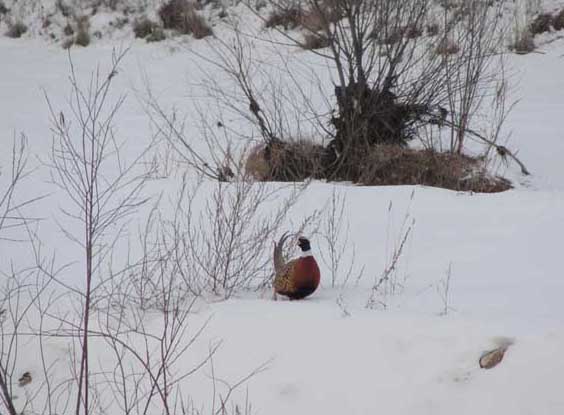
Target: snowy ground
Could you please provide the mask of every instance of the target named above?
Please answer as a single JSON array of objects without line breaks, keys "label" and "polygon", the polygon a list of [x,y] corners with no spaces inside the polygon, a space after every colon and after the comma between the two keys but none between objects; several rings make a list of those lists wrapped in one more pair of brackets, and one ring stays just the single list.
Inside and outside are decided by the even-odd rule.
[{"label": "snowy ground", "polygon": [[[356,264],[366,266],[363,278],[340,289],[329,286],[327,267],[322,266],[322,286],[310,299],[301,302],[271,301],[269,293],[246,293],[227,301],[199,304],[194,324],[213,317],[199,342],[190,350],[192,362],[205,355],[210,341],[222,339],[223,344],[213,361],[218,375],[233,382],[267,361],[269,368],[246,383],[254,414],[366,414],[380,411],[389,414],[564,414],[563,378],[564,316],[561,237],[564,232],[564,138],[561,127],[564,84],[564,39],[543,46],[542,53],[509,58],[515,84],[514,97],[521,100],[507,122],[513,133],[509,143],[534,175],[525,179],[512,167],[503,171],[514,180],[515,189],[497,195],[473,195],[422,187],[389,187],[369,188],[341,185],[336,190],[346,197],[350,236],[357,249]],[[29,212],[45,218],[38,231],[46,246],[56,246],[60,261],[73,258],[73,250],[54,223],[61,200],[50,182],[45,162],[52,138],[44,91],[60,106],[66,97],[68,66],[66,51],[38,40],[12,40],[0,38],[0,140],[5,150],[15,133],[26,132],[35,171],[25,186],[25,195],[32,196],[38,192],[50,195]],[[181,106],[195,95],[191,87],[199,76],[192,58],[170,42],[167,47],[134,41],[117,80],[117,91],[129,97],[118,118],[118,131],[128,137],[128,151],[136,152],[149,140],[152,128],[142,105],[144,75],[165,106]],[[404,290],[385,299],[387,310],[365,308],[374,279],[382,273],[405,212],[417,221],[400,271]],[[102,43],[72,52],[78,73],[86,76],[97,64],[107,62],[114,44]],[[298,205],[296,215],[307,214],[330,198],[334,185],[313,182]],[[489,372],[478,369],[479,354],[495,346],[501,336],[514,340],[502,364]],[[210,369],[206,367],[186,383],[195,401],[204,406],[211,393]],[[21,266],[29,256],[28,247],[0,241],[0,265],[4,267],[13,259]],[[440,294],[450,263],[451,275],[447,316],[440,315],[445,308]],[[40,363],[32,358],[19,362],[18,371],[40,372]],[[0,166],[6,163],[10,154],[4,150],[0,156]],[[64,359],[65,352],[55,348],[51,351]]]}]

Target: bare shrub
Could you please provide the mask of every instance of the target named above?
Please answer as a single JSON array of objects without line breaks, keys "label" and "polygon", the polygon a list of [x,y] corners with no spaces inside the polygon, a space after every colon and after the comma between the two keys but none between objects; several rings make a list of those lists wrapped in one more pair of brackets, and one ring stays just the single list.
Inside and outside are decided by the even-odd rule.
[{"label": "bare shrub", "polygon": [[451,290],[452,268],[452,263],[449,263],[446,273],[446,275],[443,279],[439,281],[436,287],[436,291],[440,298],[442,303],[442,309],[439,315],[444,316],[448,315],[449,311],[453,310],[451,303]]},{"label": "bare shrub", "polygon": [[536,16],[530,24],[529,28],[530,32],[533,36],[539,34],[545,33],[550,31],[553,24],[553,16],[549,13],[543,13]]},{"label": "bare shrub", "polygon": [[446,153],[439,153],[432,150],[418,150],[403,148],[391,145],[381,145],[375,147],[363,167],[364,174],[360,177],[359,182],[368,185],[411,185],[420,184],[460,191],[468,191],[488,193],[505,191],[512,188],[508,181],[497,177],[490,177],[485,171],[482,160],[460,154]]},{"label": "bare shrub", "polygon": [[9,25],[8,31],[6,32],[6,36],[12,38],[19,38],[28,31],[28,27],[22,22],[18,21],[14,23]]},{"label": "bare shrub", "polygon": [[316,1],[317,7],[308,2],[303,5],[296,3],[284,3],[286,2],[273,3],[274,10],[265,21],[265,28],[281,27],[285,30],[293,29],[301,27],[311,32],[317,32],[323,30],[327,24],[336,22],[343,17],[343,10],[337,4],[336,0],[324,0]]},{"label": "bare shrub", "polygon": [[73,27],[70,23],[67,23],[63,29],[63,34],[66,36],[73,36],[75,32],[74,28]]},{"label": "bare shrub", "polygon": [[438,55],[449,55],[456,54],[460,52],[460,46],[451,39],[445,38],[444,37],[436,48],[435,51]]},{"label": "bare shrub", "polygon": [[268,17],[265,22],[265,27],[270,28],[281,26],[285,30],[298,28],[301,24],[303,15],[303,11],[301,7],[292,3],[291,5],[287,6],[282,5],[276,8]]},{"label": "bare shrub", "polygon": [[147,17],[142,17],[142,18],[135,20],[133,24],[133,31],[136,38],[146,38],[153,34],[154,31],[159,29],[158,25]]},{"label": "bare shrub", "polygon": [[153,32],[144,39],[148,42],[158,42],[162,41],[166,39],[166,35],[162,28],[158,27],[157,27],[152,31]]},{"label": "bare shrub", "polygon": [[322,175],[323,163],[322,159],[324,152],[323,146],[306,140],[291,142],[279,142],[271,146],[261,145],[253,147],[246,158],[245,167],[246,173],[255,179],[261,181],[301,181],[311,178],[319,177]]},{"label": "bare shrub", "polygon": [[[331,287],[335,287],[339,284],[343,287],[347,284],[356,268],[357,273],[356,280],[360,280],[364,271],[364,267],[359,269],[355,266],[356,252],[355,242],[350,239],[350,225],[346,218],[346,200],[344,195],[338,194],[334,187],[328,205],[324,211],[321,218],[321,226],[320,231],[322,239],[325,241],[326,249],[320,250],[320,258],[330,271],[331,281]],[[338,303],[344,301],[337,299]]]},{"label": "bare shrub", "polygon": [[214,34],[212,30],[203,17],[197,14],[193,3],[188,2],[188,0],[171,0],[159,8],[159,15],[165,29],[172,29],[184,34],[192,34],[197,40]]},{"label": "bare shrub", "polygon": [[86,47],[90,44],[91,40],[90,31],[90,24],[88,16],[82,16],[76,19],[76,24],[77,30],[74,39],[74,44],[84,47]]},{"label": "bare shrub", "polygon": [[303,49],[310,50],[319,49],[327,48],[330,44],[329,40],[323,35],[316,34],[312,33],[304,34],[304,40],[302,45]]},{"label": "bare shrub", "polygon": [[564,9],[563,9],[553,17],[553,23],[554,29],[559,31],[564,29]]},{"label": "bare shrub", "polygon": [[0,1],[0,15],[4,15],[8,13],[9,11],[9,10],[5,5],[3,1]]},{"label": "bare shrub", "polygon": [[64,17],[68,17],[72,16],[73,12],[73,10],[71,6],[64,0],[56,0],[55,6],[57,10],[59,10]]},{"label": "bare shrub", "polygon": [[526,54],[530,53],[534,51],[536,47],[533,36],[529,30],[524,30],[516,34],[514,41],[511,46],[511,48],[515,53],[520,54]]},{"label": "bare shrub", "polygon": [[405,37],[409,39],[414,39],[419,37],[423,35],[423,31],[421,27],[413,25],[406,25],[402,30]]},{"label": "bare shrub", "polygon": [[[133,213],[145,202],[140,193],[147,177],[147,173],[137,167],[144,156],[145,151],[126,165],[118,152],[123,144],[114,134],[114,119],[124,100],[122,96],[112,103],[109,93],[121,61],[127,51],[114,52],[111,69],[105,74],[94,72],[86,88],[81,88],[71,59],[70,64],[71,69],[70,80],[72,92],[68,111],[57,111],[47,97],[52,122],[53,140],[51,154],[51,165],[54,183],[68,196],[69,205],[61,209],[69,222],[80,224],[81,233],[74,235],[71,230],[63,229],[70,242],[77,243],[83,254],[83,266],[80,270],[83,276],[84,286],[82,290],[71,290],[72,297],[78,302],[79,308],[71,324],[78,329],[78,335],[73,340],[76,349],[73,398],[76,414],[89,413],[93,392],[92,385],[90,344],[91,325],[97,289],[104,285],[106,278],[100,269],[113,250],[122,231],[123,220]],[[56,276],[42,268],[46,275],[65,290],[68,286]]]},{"label": "bare shrub", "polygon": [[428,36],[435,36],[439,34],[440,28],[439,24],[435,23],[430,23],[426,25],[426,32]]},{"label": "bare shrub", "polygon": [[365,308],[373,309],[378,308],[387,309],[389,306],[389,298],[402,292],[405,287],[405,283],[407,278],[407,274],[402,275],[402,266],[408,266],[405,262],[409,248],[409,244],[415,227],[415,219],[411,215],[410,210],[415,194],[415,190],[413,190],[399,229],[396,234],[393,224],[393,204],[391,200],[387,208],[388,219],[388,224],[386,230],[386,264],[381,274],[374,274],[374,282]]}]

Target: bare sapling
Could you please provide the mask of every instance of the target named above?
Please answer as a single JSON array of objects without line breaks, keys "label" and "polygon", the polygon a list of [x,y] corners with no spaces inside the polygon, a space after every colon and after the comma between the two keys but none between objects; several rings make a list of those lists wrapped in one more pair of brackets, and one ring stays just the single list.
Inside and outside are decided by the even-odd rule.
[{"label": "bare sapling", "polygon": [[[125,162],[120,153],[124,142],[115,135],[115,118],[124,101],[124,96],[112,101],[110,92],[119,67],[127,50],[113,52],[110,69],[104,74],[99,67],[93,74],[86,88],[81,85],[69,53],[71,94],[68,103],[68,110],[59,111],[53,105],[50,99],[46,96],[51,116],[53,139],[50,161],[53,181],[68,198],[69,204],[62,209],[68,223],[60,225],[64,233],[82,249],[84,262],[83,275],[83,288],[70,291],[80,300],[80,321],[75,324],[78,357],[76,371],[76,391],[74,409],[75,415],[91,413],[96,400],[91,398],[93,373],[90,368],[90,322],[97,292],[107,279],[103,266],[123,228],[126,219],[147,201],[140,194],[149,174],[139,167],[150,147],[129,162]],[[78,223],[83,229],[79,232],[74,232],[71,223]],[[57,278],[53,277],[64,288],[70,287]]]},{"label": "bare sapling", "polygon": [[[333,188],[328,205],[322,215],[321,236],[325,243],[325,249],[320,249],[320,256],[324,264],[330,271],[331,283],[331,287],[335,288],[339,283],[344,287],[350,279],[355,270],[356,248],[354,242],[350,240],[350,224],[345,221],[346,203],[345,196],[339,193]],[[358,273],[356,280],[358,281],[363,273],[364,266]]]},{"label": "bare sapling", "polygon": [[398,294],[403,290],[406,277],[406,274],[401,282],[399,273],[402,263],[407,254],[408,246],[412,236],[415,225],[415,219],[411,216],[409,207],[414,198],[415,191],[412,191],[410,198],[410,203],[405,213],[397,235],[390,235],[393,230],[391,224],[391,217],[393,206],[391,200],[388,206],[388,214],[389,219],[387,231],[387,240],[386,251],[391,247],[391,251],[386,253],[386,264],[381,274],[376,274],[374,278],[374,282],[367,302],[366,307],[372,309],[379,307],[387,310],[389,296]]},{"label": "bare sapling", "polygon": [[452,275],[452,264],[450,262],[444,279],[440,280],[436,287],[437,292],[441,300],[442,304],[442,309],[440,313],[441,316],[446,316],[449,311],[453,310],[450,304],[451,281]]}]

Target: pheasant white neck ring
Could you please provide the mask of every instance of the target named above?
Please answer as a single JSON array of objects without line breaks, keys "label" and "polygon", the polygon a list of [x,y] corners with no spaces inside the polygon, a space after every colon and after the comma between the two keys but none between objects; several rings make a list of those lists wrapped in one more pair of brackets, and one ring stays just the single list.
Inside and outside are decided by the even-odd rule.
[{"label": "pheasant white neck ring", "polygon": [[308,257],[313,256],[311,249],[307,250],[301,252],[301,257]]}]

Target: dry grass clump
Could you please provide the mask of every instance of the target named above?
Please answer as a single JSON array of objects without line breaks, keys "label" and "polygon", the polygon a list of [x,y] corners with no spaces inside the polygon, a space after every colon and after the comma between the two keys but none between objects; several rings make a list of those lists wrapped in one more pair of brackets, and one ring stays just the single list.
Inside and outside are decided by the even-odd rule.
[{"label": "dry grass clump", "polygon": [[261,181],[302,181],[309,178],[320,178],[322,170],[322,158],[324,151],[323,146],[306,140],[302,140],[294,142],[276,142],[268,146],[263,144],[253,147],[246,157],[245,166],[245,173],[256,180]]},{"label": "dry grass clump", "polygon": [[153,31],[159,27],[158,24],[146,17],[142,17],[142,18],[135,20],[133,24],[133,31],[136,38],[140,38],[144,39],[153,33]]},{"label": "dry grass clump", "polygon": [[524,30],[516,35],[515,41],[511,46],[511,48],[515,53],[520,54],[527,54],[535,50],[535,45],[534,41],[533,36],[529,30]]},{"label": "dry grass clump", "polygon": [[[359,156],[359,165],[354,177],[349,179],[358,184],[371,186],[388,185],[425,185],[459,191],[467,191],[483,193],[494,193],[509,190],[512,186],[506,179],[489,175],[484,168],[482,160],[455,153],[440,153],[430,150],[415,150],[396,145],[382,144],[376,146],[367,154]],[[257,181],[302,181],[309,178],[326,179],[331,166],[324,166],[325,149],[320,145],[307,140],[290,143],[278,142],[271,146],[257,145],[247,154],[245,164],[245,173]],[[339,180],[348,180],[343,177]]]},{"label": "dry grass clump", "polygon": [[301,7],[300,5],[294,4],[287,7],[279,8],[272,12],[265,22],[265,27],[270,28],[282,26],[286,30],[302,27],[312,32],[318,32],[324,29],[327,24],[339,21],[342,17],[336,4],[336,0],[323,0],[319,3],[319,7],[314,7],[307,9]]},{"label": "dry grass clump", "polygon": [[328,47],[330,43],[328,38],[324,35],[315,33],[309,33],[304,35],[304,40],[301,44],[301,48],[308,50],[322,49]]},{"label": "dry grass clump", "polygon": [[531,22],[530,27],[530,31],[533,36],[539,34],[544,33],[550,31],[553,24],[553,16],[549,13],[542,13],[535,17],[535,19]]},{"label": "dry grass clump", "polygon": [[409,39],[414,39],[419,37],[423,35],[423,31],[422,28],[412,24],[405,26],[402,30],[404,36]]},{"label": "dry grass clump", "polygon": [[6,33],[6,36],[12,38],[19,38],[24,34],[26,33],[28,29],[26,25],[23,23],[18,21],[14,23],[9,25],[8,30]]},{"label": "dry grass clump", "polygon": [[167,3],[163,4],[159,10],[159,16],[165,29],[171,29],[183,34],[192,34],[197,40],[213,34],[212,30],[203,17],[196,13],[195,5],[187,0],[169,0]]},{"label": "dry grass clump", "polygon": [[282,26],[286,30],[290,29],[294,29],[301,25],[303,16],[302,8],[296,5],[293,5],[288,7],[278,9],[272,12],[265,22],[265,28],[272,28]]},{"label": "dry grass clump", "polygon": [[436,48],[435,51],[438,55],[444,55],[442,56],[456,54],[460,51],[460,48],[458,44],[457,44],[452,40],[447,38],[443,38],[439,43]]},{"label": "dry grass clump", "polygon": [[426,25],[426,32],[428,36],[435,36],[439,34],[440,28],[439,24],[435,23],[430,23]]},{"label": "dry grass clump", "polygon": [[498,177],[492,177],[485,173],[481,160],[467,156],[454,153],[440,153],[430,150],[415,150],[392,145],[377,145],[366,158],[363,167],[363,173],[359,180],[359,184],[370,185],[423,185],[444,188],[459,191],[470,191],[484,193],[492,193],[505,191],[511,188],[511,184],[505,179]]},{"label": "dry grass clump", "polygon": [[553,17],[553,25],[554,29],[558,31],[564,29],[564,9],[562,9],[559,13],[554,16]]},{"label": "dry grass clump", "polygon": [[88,46],[91,42],[90,29],[90,24],[88,16],[82,16],[77,18],[76,25],[77,29],[76,30],[76,34],[74,40],[74,44],[84,47]]}]

